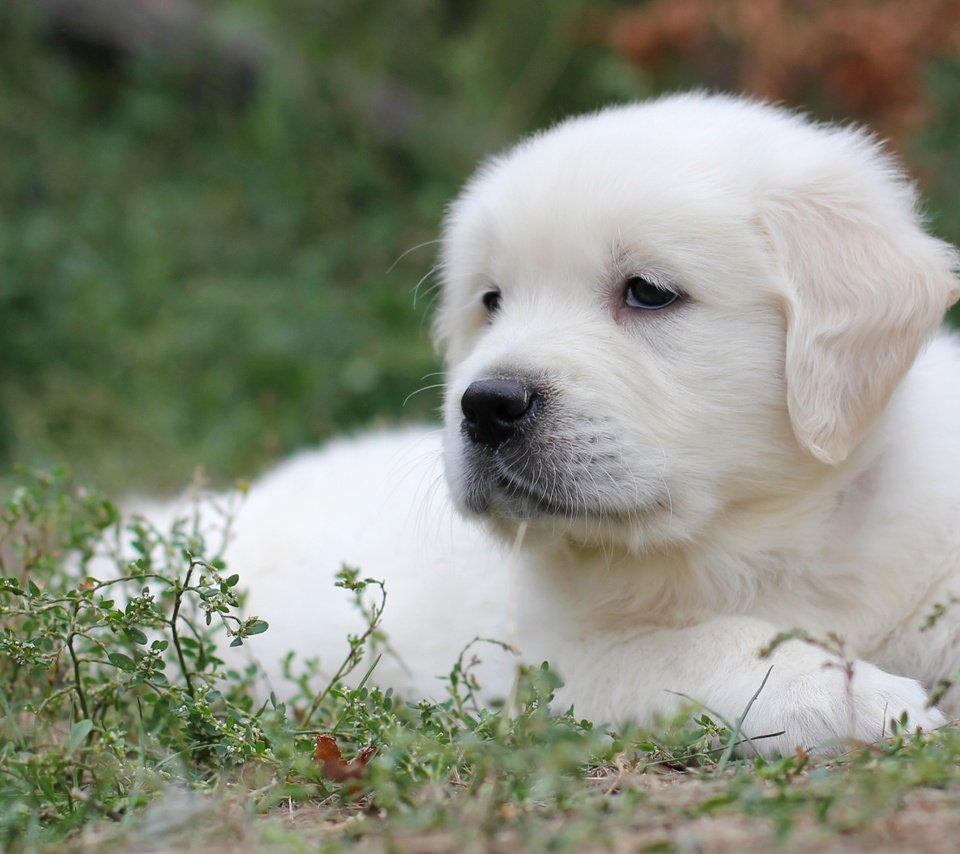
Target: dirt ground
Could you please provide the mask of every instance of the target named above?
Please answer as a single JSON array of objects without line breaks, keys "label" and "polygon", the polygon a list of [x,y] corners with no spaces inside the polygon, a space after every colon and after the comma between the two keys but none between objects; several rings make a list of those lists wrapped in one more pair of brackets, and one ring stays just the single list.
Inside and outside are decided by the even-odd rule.
[{"label": "dirt ground", "polygon": [[[463,854],[551,850],[573,850],[579,852],[695,852],[699,854],[756,854],[779,851],[801,854],[914,854],[956,854],[960,849],[960,789],[914,789],[865,820],[863,810],[852,806],[847,828],[844,814],[833,812],[829,823],[818,822],[811,809],[797,810],[787,834],[778,836],[776,823],[768,814],[746,815],[741,802],[702,813],[703,804],[723,799],[730,791],[728,781],[680,773],[623,775],[598,782],[611,788],[638,788],[644,795],[634,811],[613,813],[601,836],[572,843],[564,818],[546,817],[534,837],[522,836],[505,821],[504,829],[465,835],[461,830],[407,831],[382,820],[373,809],[333,820],[323,806],[295,806],[252,817],[241,800],[228,798],[215,802],[204,796],[176,791],[149,807],[136,829],[105,825],[90,829],[59,850],[74,852],[136,851],[140,852],[201,851],[213,854],[244,854],[261,851],[335,851],[342,848],[358,854],[401,851],[405,854]],[[570,822],[583,820],[573,811]]]}]

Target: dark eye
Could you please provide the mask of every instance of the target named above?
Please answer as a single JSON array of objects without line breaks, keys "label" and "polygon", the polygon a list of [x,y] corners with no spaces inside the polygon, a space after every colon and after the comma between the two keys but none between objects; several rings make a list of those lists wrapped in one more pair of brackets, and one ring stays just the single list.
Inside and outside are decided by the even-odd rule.
[{"label": "dark eye", "polygon": [[488,291],[483,294],[482,299],[483,304],[489,314],[493,314],[499,309],[501,300],[501,294],[499,290],[495,289]]},{"label": "dark eye", "polygon": [[680,295],[648,280],[638,276],[634,276],[627,279],[625,286],[625,301],[627,306],[645,310],[655,310],[665,308],[680,299]]}]

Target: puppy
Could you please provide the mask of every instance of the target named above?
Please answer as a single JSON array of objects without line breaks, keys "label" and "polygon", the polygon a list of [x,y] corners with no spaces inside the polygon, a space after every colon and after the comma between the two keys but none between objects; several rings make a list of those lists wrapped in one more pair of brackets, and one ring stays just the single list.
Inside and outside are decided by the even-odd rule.
[{"label": "puppy", "polygon": [[[483,165],[448,211],[442,246],[442,296],[435,332],[448,366],[443,428],[377,434],[294,458],[253,488],[227,560],[252,589],[250,606],[273,626],[250,647],[270,667],[290,648],[332,665],[356,621],[329,579],[343,561],[387,582],[385,627],[399,658],[385,657],[374,678],[418,695],[436,695],[459,650],[478,635],[512,642],[529,662],[547,660],[566,682],[559,703],[599,722],[650,721],[692,698],[732,723],[757,695],[743,726],[764,753],[828,747],[844,736],[876,741],[903,711],[915,726],[936,727],[945,716],[927,703],[928,690],[960,668],[960,612],[949,606],[960,590],[960,350],[947,336],[929,340],[958,292],[956,252],[924,231],[912,185],[877,142],[857,129],[815,124],[787,110],[729,97],[689,93],[564,121]],[[764,659],[758,652],[781,632],[797,627],[816,639],[839,634],[847,666],[816,644],[790,639]],[[482,678],[491,694],[507,694],[515,662],[491,651]],[[940,708],[950,716],[960,713],[960,692],[950,690]],[[948,607],[932,626],[924,626],[937,603]]]}]

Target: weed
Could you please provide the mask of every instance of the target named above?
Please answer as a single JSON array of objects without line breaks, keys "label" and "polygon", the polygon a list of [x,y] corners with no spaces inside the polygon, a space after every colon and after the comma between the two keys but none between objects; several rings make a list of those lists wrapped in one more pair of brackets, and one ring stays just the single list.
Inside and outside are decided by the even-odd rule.
[{"label": "weed", "polygon": [[[775,841],[838,831],[866,834],[877,815],[898,815],[919,798],[931,810],[957,803],[960,734],[955,730],[917,735],[895,720],[890,740],[825,762],[801,752],[777,759],[735,758],[749,705],[730,726],[707,713],[682,714],[651,731],[610,729],[551,708],[560,680],[547,664],[519,669],[514,703],[493,710],[478,703],[475,670],[484,643],[506,644],[478,638],[452,662],[443,703],[402,697],[371,679],[378,656],[392,654],[379,622],[389,599],[383,583],[344,566],[336,583],[352,596],[365,621],[333,679],[319,693],[309,689],[312,666],[297,674],[289,656],[291,697],[254,702],[258,667],[228,668],[219,650],[270,629],[263,620],[243,614],[242,580],[222,563],[222,540],[202,535],[195,518],[181,519],[162,532],[143,519],[121,520],[117,508],[99,495],[77,488],[63,472],[28,476],[2,508],[0,526],[0,848],[15,851],[66,845],[68,849],[203,848],[220,844],[225,833],[252,849],[261,845],[346,847],[359,839],[376,849],[423,847],[444,851],[489,847],[567,850],[624,846],[671,851],[681,830],[706,823],[745,822],[757,839]],[[343,681],[364,659],[373,662],[354,686]],[[221,528],[228,529],[232,513],[226,505]]]}]

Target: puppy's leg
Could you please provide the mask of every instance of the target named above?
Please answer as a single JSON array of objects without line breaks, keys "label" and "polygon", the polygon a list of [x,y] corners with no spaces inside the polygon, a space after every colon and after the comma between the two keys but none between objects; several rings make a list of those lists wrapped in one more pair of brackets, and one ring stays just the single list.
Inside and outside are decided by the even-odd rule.
[{"label": "puppy's leg", "polygon": [[960,719],[960,567],[952,568],[953,572],[926,595],[925,599],[893,630],[888,634],[877,648],[869,652],[870,659],[891,670],[912,673],[931,686],[938,685],[938,692],[942,694],[938,702],[939,708],[952,719]]},{"label": "puppy's leg", "polygon": [[790,753],[798,746],[829,751],[848,737],[871,743],[891,733],[889,720],[907,712],[911,725],[930,729],[945,722],[939,711],[927,707],[927,693],[917,681],[891,674],[863,661],[854,661],[852,679],[825,653],[796,639],[783,644],[767,658],[761,658],[758,651],[778,633],[774,626],[752,618],[726,617],[683,629],[656,630],[646,633],[610,631],[592,633],[585,644],[556,649],[555,666],[567,683],[561,702],[574,704],[576,713],[600,720],[617,722],[629,719],[649,722],[654,716],[673,713],[691,698],[732,724],[743,714],[770,669],[770,675],[745,718],[742,729],[745,736],[756,739],[755,746],[763,754]]}]

